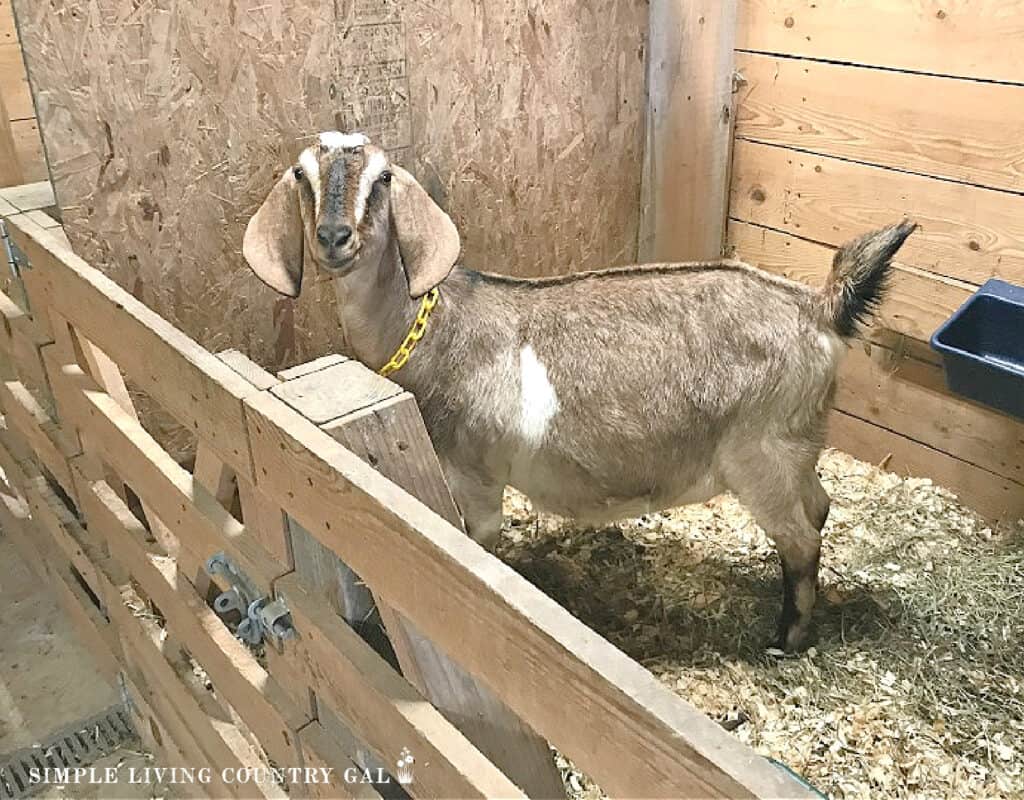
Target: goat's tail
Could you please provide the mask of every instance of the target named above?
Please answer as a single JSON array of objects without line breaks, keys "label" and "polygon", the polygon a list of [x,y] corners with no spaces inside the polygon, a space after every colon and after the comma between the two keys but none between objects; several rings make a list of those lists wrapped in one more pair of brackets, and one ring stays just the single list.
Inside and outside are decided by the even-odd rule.
[{"label": "goat's tail", "polygon": [[857,332],[858,327],[867,323],[885,294],[892,269],[891,260],[907,238],[919,226],[911,220],[905,219],[899,223],[866,234],[841,246],[835,254],[831,272],[822,290],[826,322],[842,337],[849,338]]}]

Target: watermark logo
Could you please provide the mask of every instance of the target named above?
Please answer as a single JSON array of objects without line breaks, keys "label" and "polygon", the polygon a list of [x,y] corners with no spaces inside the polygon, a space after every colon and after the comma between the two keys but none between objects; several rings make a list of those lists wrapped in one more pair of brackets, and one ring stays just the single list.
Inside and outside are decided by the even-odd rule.
[{"label": "watermark logo", "polygon": [[413,766],[415,759],[407,748],[403,748],[396,763],[397,768],[396,773],[396,777],[400,785],[410,785],[413,781]]}]

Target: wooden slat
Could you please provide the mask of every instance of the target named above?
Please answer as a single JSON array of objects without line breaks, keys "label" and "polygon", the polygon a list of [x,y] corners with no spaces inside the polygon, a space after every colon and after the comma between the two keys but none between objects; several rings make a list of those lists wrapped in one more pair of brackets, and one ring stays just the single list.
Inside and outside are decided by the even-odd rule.
[{"label": "wooden slat", "polygon": [[[159,661],[147,652],[156,644],[144,646],[140,640],[145,634],[135,632],[136,622],[123,606],[115,613],[127,664],[127,673],[141,690],[149,706],[163,728],[180,749],[192,769],[209,771],[210,781],[202,787],[221,800],[241,796],[221,779],[221,767],[208,753],[215,748],[210,744],[212,736],[207,726],[199,724],[198,715],[189,713],[191,708],[182,708],[182,687],[167,679]],[[197,784],[178,786],[184,797],[190,797]],[[229,761],[223,766],[238,768]]]},{"label": "wooden slat", "polygon": [[736,126],[736,136],[932,175],[1018,192],[1024,191],[1024,115],[1013,111],[1024,107],[1024,86],[992,84],[753,54],[737,54],[737,66],[746,83],[740,90]]},{"label": "wooden slat", "polygon": [[417,772],[415,791],[418,797],[525,797],[522,793],[404,679],[400,676],[324,603],[306,592],[299,577],[293,573],[276,582],[276,590],[288,605],[299,636],[297,641],[285,643],[285,652],[291,651],[292,662],[305,676],[308,685],[352,726],[353,732],[388,765],[395,760],[402,746],[409,747],[423,767]]},{"label": "wooden slat", "polygon": [[9,44],[18,42],[18,36],[11,3],[11,0],[0,0],[0,44]]},{"label": "wooden slat", "polygon": [[[404,675],[487,757],[532,798],[563,797],[565,788],[550,755],[549,746],[491,692],[425,638],[415,625],[378,597],[375,603]],[[351,361],[350,382],[366,387],[359,393],[351,386],[335,393],[335,409],[347,407],[356,410],[320,427],[333,438],[461,530],[463,524],[412,394],[404,392],[364,408],[361,400],[369,394],[385,394],[369,387],[384,380],[363,366]],[[299,546],[306,544],[322,550],[322,545],[307,535],[293,539],[298,564]],[[329,385],[334,383],[330,370],[319,374]]]},{"label": "wooden slat", "polygon": [[731,797],[774,796],[807,797],[809,793],[663,687],[647,672],[482,548],[272,396],[263,393],[246,401],[259,487],[365,579],[380,596],[413,621],[423,633],[494,691],[504,702],[596,780],[610,794],[653,797]]},{"label": "wooden slat", "polygon": [[[1020,484],[1020,491],[1024,493],[1024,423],[952,395],[946,390],[941,367],[909,359],[900,359],[892,352],[876,345],[856,343],[845,357],[841,370],[835,405],[838,409],[903,435]],[[964,500],[970,505],[972,498],[965,495]]]},{"label": "wooden slat", "polygon": [[680,261],[718,258],[721,254],[728,197],[729,157],[732,127],[732,82],[737,0],[653,0],[650,6],[648,69],[648,102],[647,139],[643,169],[639,255],[640,261]]},{"label": "wooden slat", "polygon": [[45,154],[37,120],[33,118],[14,121],[10,125],[16,153],[23,176],[23,181],[28,183],[44,181],[48,181],[49,175]]},{"label": "wooden slat", "polygon": [[242,377],[257,388],[261,390],[269,388],[279,382],[278,378],[268,372],[239,351],[234,349],[229,349],[217,353],[217,358],[227,365]]},{"label": "wooden slat", "polygon": [[299,737],[305,768],[319,770],[321,775],[326,774],[327,780],[321,783],[308,783],[302,787],[307,797],[319,800],[337,800],[337,798],[351,798],[359,800],[378,800],[381,796],[371,784],[358,781],[345,781],[346,771],[352,770],[348,774],[360,775],[361,771],[341,749],[319,722],[314,722],[300,730]]},{"label": "wooden slat", "polygon": [[[876,329],[888,329],[925,341],[973,293],[973,286],[897,264],[886,298],[875,317],[875,322],[869,334],[873,336]],[[738,258],[763,269],[817,286],[822,285],[831,267],[833,248],[773,230],[737,221],[729,221],[729,243]]]},{"label": "wooden slat", "polygon": [[51,184],[46,179],[38,182],[25,184],[0,190],[0,198],[6,201],[21,211],[29,211],[35,209],[45,208],[55,204],[55,198]]},{"label": "wooden slat", "polygon": [[306,418],[318,424],[328,423],[339,416],[339,409],[343,408],[349,414],[396,396],[403,391],[400,386],[370,371],[359,362],[351,360],[277,384],[269,391],[291,407],[301,411]]},{"label": "wooden slat", "polygon": [[864,460],[877,464],[884,463],[887,470],[906,475],[926,476],[960,496],[976,511],[991,519],[1017,519],[1024,515],[1024,493],[1020,484],[1001,477],[916,441],[839,411],[833,411],[829,421],[828,444]]},{"label": "wooden slat", "polygon": [[61,485],[65,492],[71,497],[75,498],[75,489],[66,455],[61,452],[55,423],[20,381],[7,381],[0,386],[0,401],[3,405],[7,421],[23,436],[33,449],[39,461]]},{"label": "wooden slat", "polygon": [[307,362],[282,370],[277,373],[277,378],[282,381],[294,380],[294,379],[343,363],[349,359],[345,356],[340,354],[329,354]]},{"label": "wooden slat", "polygon": [[149,553],[144,546],[146,531],[112,490],[102,482],[92,482],[82,494],[82,506],[89,523],[102,531],[110,548],[166,618],[168,628],[205,669],[221,697],[232,706],[257,737],[270,756],[282,767],[300,765],[294,731],[307,722],[309,718],[293,707],[282,690],[240,641],[236,639],[170,560]]},{"label": "wooden slat", "polygon": [[2,94],[0,92],[0,187],[4,187],[18,185],[24,182],[24,176],[10,119]]},{"label": "wooden slat", "polygon": [[921,224],[899,252],[900,263],[977,284],[995,276],[1014,283],[1024,283],[1024,196],[1005,193],[741,140],[735,146],[730,213],[735,218],[787,231],[807,239],[835,245],[908,216]]},{"label": "wooden slat", "polygon": [[[419,632],[418,628],[379,597],[374,598],[361,579],[301,526],[294,526],[291,537],[297,571],[309,589],[339,603],[337,611],[366,635],[374,629],[362,624],[375,606],[404,676],[498,768],[532,798],[564,798],[564,784],[552,760],[549,746],[493,694]],[[383,475],[411,493],[438,514],[461,529],[462,520],[452,498],[413,396],[354,360],[297,377],[277,386],[271,391],[313,422],[327,421],[318,426]],[[391,657],[384,644],[372,641],[384,653]]]},{"label": "wooden slat", "polygon": [[219,787],[224,796],[244,798],[269,796],[280,797],[284,795],[276,786],[255,783],[243,784],[236,781],[223,782],[220,778],[224,769],[240,770],[262,766],[247,750],[240,733],[216,706],[211,697],[198,694],[206,690],[186,684],[173,664],[163,632],[154,624],[134,616],[130,608],[126,607],[120,596],[107,597],[107,604],[136,677],[143,674],[147,682],[156,689],[156,702],[163,705],[161,717],[165,724],[183,726],[189,733],[215,774],[211,785]]},{"label": "wooden slat", "polygon": [[817,0],[743,0],[736,43],[739,49],[794,55],[931,73],[1024,83],[1024,51],[1006,44],[1024,39],[1024,5],[1018,0],[971,0],[964,2],[894,2],[890,0],[843,0],[842,4]]},{"label": "wooden slat", "polygon": [[36,527],[53,542],[64,557],[79,573],[96,596],[101,597],[102,587],[93,565],[95,557],[101,554],[98,542],[92,543],[88,534],[69,513],[67,509],[41,476],[29,480],[25,498],[29,504]]},{"label": "wooden slat", "polygon": [[274,561],[246,530],[218,501],[215,497],[165,451],[130,413],[126,411],[110,396],[103,392],[75,365],[66,365],[60,371],[65,388],[62,395],[70,406],[66,411],[79,429],[88,434],[87,443],[98,450],[94,455],[109,464],[184,545],[204,559],[224,550],[234,557],[253,583],[267,593],[274,578],[288,570],[287,566]]},{"label": "wooden slat", "polygon": [[2,43],[0,47],[0,89],[11,120],[17,120],[34,118],[35,114],[20,45],[16,43]]},{"label": "wooden slat", "polygon": [[241,399],[257,390],[248,381],[77,256],[49,230],[33,229],[14,218],[8,228],[35,268],[48,270],[53,306],[121,367],[131,380],[217,452],[239,474],[252,480],[252,465],[247,445]]},{"label": "wooden slat", "polygon": [[113,683],[123,668],[121,661],[123,654],[116,632],[65,568],[51,569],[49,583],[71,619],[75,635],[93,657],[101,674]]},{"label": "wooden slat", "polygon": [[[160,766],[174,766],[184,769],[193,768],[194,764],[184,755],[183,748],[171,736],[161,723],[147,701],[152,692],[143,680],[138,684],[123,671],[122,676],[123,684],[130,700],[129,707],[135,727],[148,750],[156,756],[156,760]],[[210,794],[207,786],[200,784],[189,786],[188,797],[193,798],[209,798]]]}]

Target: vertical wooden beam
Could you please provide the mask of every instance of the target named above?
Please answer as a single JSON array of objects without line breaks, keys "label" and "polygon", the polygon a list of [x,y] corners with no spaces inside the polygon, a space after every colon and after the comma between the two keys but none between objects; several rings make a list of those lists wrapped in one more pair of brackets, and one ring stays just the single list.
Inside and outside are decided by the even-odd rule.
[{"label": "vertical wooden beam", "polygon": [[[431,642],[407,619],[386,604],[376,601],[358,576],[298,525],[291,527],[296,571],[304,582],[327,590],[338,611],[351,623],[380,615],[404,676],[497,767],[531,798],[565,798],[564,788],[546,742],[487,689]],[[346,361],[277,385],[269,390],[383,474],[461,529],[462,521],[450,493],[413,396],[355,361]]]},{"label": "vertical wooden beam", "polygon": [[641,193],[640,260],[648,262],[718,259],[724,242],[732,132],[734,49],[738,0],[651,0],[648,54],[648,106],[645,155]]}]

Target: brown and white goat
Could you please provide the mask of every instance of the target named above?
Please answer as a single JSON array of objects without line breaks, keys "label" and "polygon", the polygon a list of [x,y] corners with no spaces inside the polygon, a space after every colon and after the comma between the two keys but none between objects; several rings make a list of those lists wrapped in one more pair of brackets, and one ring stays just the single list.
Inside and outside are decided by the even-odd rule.
[{"label": "brown and white goat", "polygon": [[364,364],[378,370],[406,337],[425,293],[437,286],[441,294],[422,341],[393,379],[414,394],[471,537],[491,546],[501,532],[503,487],[510,484],[525,493],[541,509],[595,524],[734,492],[775,542],[781,558],[785,589],[777,645],[791,651],[804,643],[816,592],[821,530],[831,503],[815,472],[845,341],[869,315],[883,293],[891,258],[915,227],[909,220],[866,235],[838,249],[825,288],[817,290],[734,261],[636,266],[529,281],[459,267],[460,238],[454,224],[410,175],[359,134],[327,132],[285,172],[247,227],[242,252],[255,273],[278,292],[298,296],[305,256],[334,276],[340,318],[350,347]]}]

